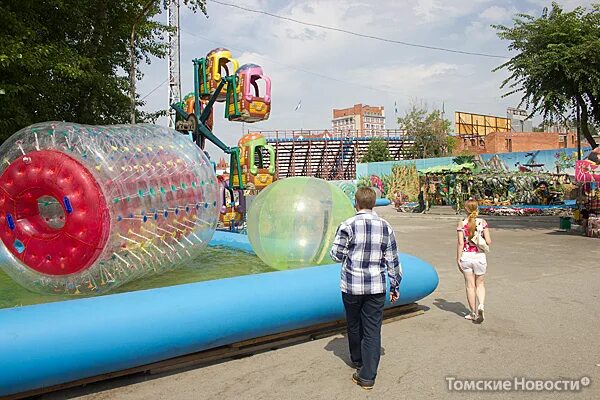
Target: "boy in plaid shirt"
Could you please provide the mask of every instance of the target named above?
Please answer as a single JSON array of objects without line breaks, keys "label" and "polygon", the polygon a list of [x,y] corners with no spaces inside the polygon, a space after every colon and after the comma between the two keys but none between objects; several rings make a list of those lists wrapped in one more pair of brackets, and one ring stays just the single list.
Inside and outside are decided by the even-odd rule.
[{"label": "boy in plaid shirt", "polygon": [[355,196],[357,214],[339,225],[330,254],[333,260],[342,263],[341,278],[340,284],[347,320],[347,331],[351,360],[357,369],[352,378],[355,383],[365,389],[372,389],[376,376],[380,357],[382,317],[386,294],[386,271],[389,278],[390,288],[390,301],[395,302],[399,296],[399,286],[401,279],[401,268],[398,258],[395,236],[389,223],[375,214],[372,210],[376,201],[376,194],[372,189],[364,187],[358,189]]}]

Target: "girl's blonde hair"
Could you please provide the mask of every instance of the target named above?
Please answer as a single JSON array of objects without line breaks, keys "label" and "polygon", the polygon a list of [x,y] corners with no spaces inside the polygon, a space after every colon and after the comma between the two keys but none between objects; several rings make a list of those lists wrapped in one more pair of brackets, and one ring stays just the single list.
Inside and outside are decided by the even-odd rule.
[{"label": "girl's blonde hair", "polygon": [[468,215],[468,226],[467,224],[469,235],[469,239],[472,239],[475,233],[476,229],[476,219],[478,215],[478,201],[471,199],[465,202],[464,208]]}]

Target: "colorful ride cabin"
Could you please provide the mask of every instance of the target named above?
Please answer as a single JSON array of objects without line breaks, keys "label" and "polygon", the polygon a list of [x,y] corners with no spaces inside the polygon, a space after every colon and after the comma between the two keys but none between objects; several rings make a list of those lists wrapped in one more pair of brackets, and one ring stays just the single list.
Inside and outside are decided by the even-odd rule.
[{"label": "colorful ride cabin", "polygon": [[230,188],[226,179],[222,176],[218,176],[218,180],[221,198],[221,206],[219,218],[219,221],[227,225],[231,225],[243,221],[246,210],[246,204],[243,190],[239,189],[234,190]]},{"label": "colorful ride cabin", "polygon": [[[195,114],[195,97],[193,91],[184,96],[182,100],[176,104],[179,107],[188,114],[188,118],[186,119],[180,114],[176,112],[176,130],[187,130],[196,131],[197,118],[200,116]],[[205,124],[209,130],[212,130],[214,119],[212,109]],[[200,99],[200,114],[203,110],[208,100]]]},{"label": "colorful ride cabin", "polygon": [[[255,189],[260,190],[273,183],[275,172],[275,152],[273,147],[267,143],[265,137],[257,133],[251,133],[244,136],[239,140],[238,145],[240,152],[240,163],[242,167],[242,179],[245,186],[251,184]],[[268,154],[268,166],[264,159],[265,155],[265,150]],[[238,177],[234,177],[234,183],[235,185]]]},{"label": "colorful ride cabin", "polygon": [[[200,89],[199,87],[200,96],[207,99],[215,92],[222,78],[234,76],[239,66],[238,61],[234,58],[229,50],[224,48],[217,48],[210,51],[205,58],[196,61],[198,72],[200,79]],[[222,102],[226,100],[229,83],[227,83],[222,89],[217,98],[216,101]]]},{"label": "colorful ride cabin", "polygon": [[271,104],[271,81],[269,77],[265,76],[261,67],[255,64],[245,64],[236,71],[236,77],[237,83],[235,93],[232,89],[228,93],[228,100],[226,106],[227,116],[230,121],[240,121],[250,123],[269,119]]}]

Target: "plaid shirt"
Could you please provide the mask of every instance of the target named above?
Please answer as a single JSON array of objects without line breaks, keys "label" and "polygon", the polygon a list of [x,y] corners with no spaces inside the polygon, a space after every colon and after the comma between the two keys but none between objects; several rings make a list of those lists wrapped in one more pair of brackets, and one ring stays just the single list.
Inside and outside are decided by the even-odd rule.
[{"label": "plaid shirt", "polygon": [[398,258],[396,242],[393,230],[389,223],[378,216],[374,212],[360,211],[353,217],[341,223],[337,231],[330,255],[336,262],[342,262],[341,279],[340,287],[342,292],[355,295],[378,294],[386,292],[386,270],[389,277],[391,292],[397,292],[402,277],[400,264]]}]

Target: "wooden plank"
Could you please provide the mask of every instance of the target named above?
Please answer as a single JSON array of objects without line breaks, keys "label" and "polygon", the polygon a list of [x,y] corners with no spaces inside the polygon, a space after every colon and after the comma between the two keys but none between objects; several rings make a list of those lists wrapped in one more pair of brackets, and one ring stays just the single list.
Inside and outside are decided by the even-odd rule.
[{"label": "wooden plank", "polygon": [[[331,322],[324,323],[294,330],[247,340],[235,343],[218,349],[213,353],[209,350],[154,364],[166,364],[161,366],[155,366],[149,369],[149,373],[159,373],[167,370],[180,369],[182,362],[188,367],[194,364],[198,365],[219,360],[224,360],[241,356],[246,356],[291,345],[319,339],[335,335],[343,331],[346,325],[345,320],[339,320]],[[395,307],[384,311],[384,324],[390,323],[420,315],[425,312],[416,303],[403,306]]]}]

